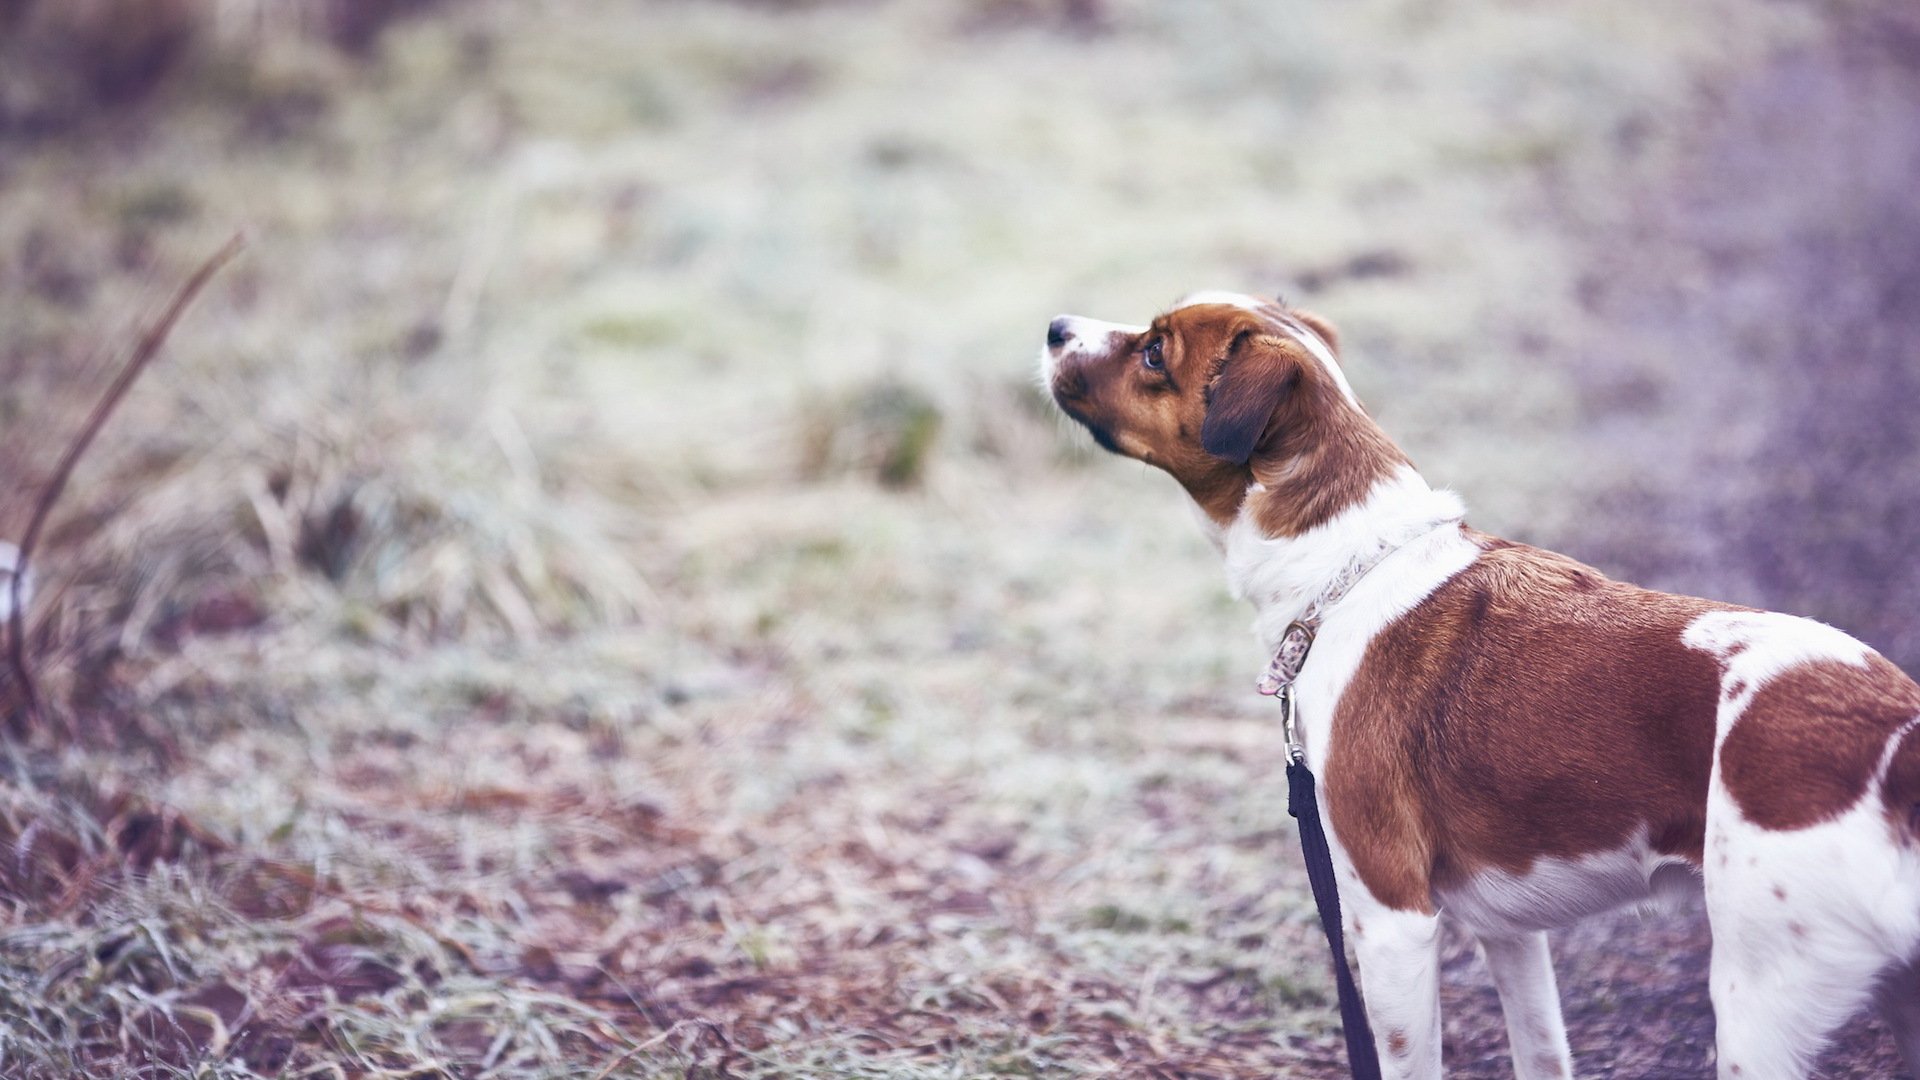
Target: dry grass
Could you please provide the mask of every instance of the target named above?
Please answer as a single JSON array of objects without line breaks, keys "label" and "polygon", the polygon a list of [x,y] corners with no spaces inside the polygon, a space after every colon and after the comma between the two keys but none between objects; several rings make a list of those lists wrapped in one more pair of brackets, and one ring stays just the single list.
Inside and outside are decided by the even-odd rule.
[{"label": "dry grass", "polygon": [[[468,5],[391,27],[356,56],[281,33],[187,57],[136,114],[0,143],[0,455],[0,538],[7,536],[138,313],[237,223],[251,252],[194,312],[78,478],[42,558],[34,637],[48,691],[78,735],[11,746],[0,798],[0,1070],[12,1075],[904,1076],[1334,1074],[1330,996],[1278,786],[1270,717],[1240,691],[1258,660],[1170,483],[1087,451],[1036,402],[1026,373],[1041,325],[1059,308],[1128,318],[1198,285],[1284,288],[1342,322],[1360,391],[1435,477],[1466,492],[1482,525],[1543,540],[1591,535],[1590,501],[1634,468],[1590,423],[1591,382],[1544,356],[1583,356],[1608,321],[1581,300],[1597,223],[1723,116],[1709,92],[1826,33],[1809,15],[1709,4],[1637,19],[1604,2],[1533,11],[1470,1],[1278,11],[1259,5],[1111,3]],[[1614,387],[1646,377],[1659,353],[1618,359]]]}]

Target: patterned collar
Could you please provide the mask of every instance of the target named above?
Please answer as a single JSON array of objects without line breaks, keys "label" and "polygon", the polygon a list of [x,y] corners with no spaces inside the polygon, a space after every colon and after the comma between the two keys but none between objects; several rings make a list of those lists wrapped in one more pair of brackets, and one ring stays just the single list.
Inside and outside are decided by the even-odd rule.
[{"label": "patterned collar", "polygon": [[1451,515],[1434,521],[1403,543],[1383,548],[1348,564],[1319,596],[1309,603],[1299,618],[1288,625],[1274,656],[1256,683],[1256,690],[1263,695],[1277,696],[1288,690],[1297,679],[1313,642],[1315,634],[1327,611],[1338,603],[1372,570],[1400,550],[1442,528],[1459,524],[1460,515]]}]

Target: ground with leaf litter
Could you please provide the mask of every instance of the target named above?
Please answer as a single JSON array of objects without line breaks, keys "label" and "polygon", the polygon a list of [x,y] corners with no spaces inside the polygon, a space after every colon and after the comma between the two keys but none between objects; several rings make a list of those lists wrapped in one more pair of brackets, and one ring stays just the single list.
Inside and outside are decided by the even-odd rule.
[{"label": "ground with leaf litter", "polygon": [[[1326,957],[1286,817],[1274,720],[1215,558],[1163,477],[1092,451],[1030,384],[1046,320],[1061,309],[1132,320],[1198,286],[1283,290],[1342,326],[1352,381],[1430,475],[1466,495],[1474,521],[1659,583],[1760,603],[1840,524],[1849,539],[1906,536],[1904,500],[1857,484],[1909,450],[1861,417],[1900,396],[1907,368],[1871,334],[1849,339],[1845,423],[1796,413],[1807,353],[1781,329],[1781,299],[1854,281],[1830,266],[1887,269],[1920,244],[1856,247],[1903,234],[1893,132],[1911,112],[1891,61],[1857,49],[1900,40],[1899,11],[1695,4],[1640,22],[1609,1],[1554,6],[1376,0],[1323,10],[1139,2],[159,5],[103,19],[91,5],[16,4],[17,36],[0,40],[0,535],[15,540],[40,484],[124,351],[169,288],[239,226],[248,252],[206,292],[77,474],[46,536],[32,654],[51,713],[0,758],[0,1071],[10,1076],[1334,1076],[1340,1073]],[[1557,963],[1585,1076],[1709,1076],[1704,931],[1699,913],[1620,915],[1560,935]],[[1450,938],[1444,972],[1449,1060],[1456,1076],[1506,1072],[1503,1028],[1482,965]],[[1861,630],[1904,663],[1920,650],[1891,613],[1913,585],[1856,543],[1848,565],[1877,577],[1823,581],[1799,607]],[[1820,219],[1795,169],[1845,159],[1861,221]],[[1887,1038],[1853,1029],[1825,1075],[1878,1076],[1891,1070]],[[1897,317],[1902,294],[1832,296],[1824,326]],[[1781,260],[1763,243],[1793,219],[1803,253]],[[87,76],[134,56],[143,79]],[[1754,192],[1743,215],[1700,194]]]}]

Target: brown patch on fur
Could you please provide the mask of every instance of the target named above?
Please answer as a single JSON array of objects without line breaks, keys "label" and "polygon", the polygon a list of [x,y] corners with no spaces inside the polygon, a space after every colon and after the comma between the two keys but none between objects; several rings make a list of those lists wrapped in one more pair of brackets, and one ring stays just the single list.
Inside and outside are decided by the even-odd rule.
[{"label": "brown patch on fur", "polygon": [[[1889,737],[1920,715],[1920,688],[1880,655],[1869,654],[1864,668],[1833,660],[1805,663],[1777,675],[1762,685],[1730,730],[1721,749],[1722,777],[1744,817],[1766,829],[1783,830],[1803,828],[1838,817],[1864,795],[1885,751]],[[1920,766],[1909,751],[1905,762],[1897,752],[1895,765],[1911,766],[1915,781],[1920,783]],[[1894,797],[1893,772],[1889,772],[1888,796]]]},{"label": "brown patch on fur", "polygon": [[1329,322],[1308,312],[1279,312],[1275,318],[1283,325],[1272,332],[1249,335],[1239,341],[1215,384],[1214,409],[1221,410],[1223,399],[1238,411],[1253,415],[1260,426],[1249,459],[1252,475],[1268,490],[1256,496],[1254,512],[1265,536],[1296,536],[1322,524],[1345,509],[1362,501],[1373,487],[1409,461],[1405,455],[1366,414],[1349,403],[1332,374],[1288,331],[1314,333],[1325,341],[1331,351],[1337,347],[1337,334]]},{"label": "brown patch on fur", "polygon": [[1387,1043],[1390,1054],[1397,1056],[1403,1056],[1407,1053],[1409,1045],[1409,1038],[1405,1031],[1396,1029],[1389,1032],[1387,1039]]},{"label": "brown patch on fur", "polygon": [[1479,559],[1374,638],[1337,708],[1326,773],[1331,822],[1370,891],[1391,908],[1432,912],[1434,889],[1458,884],[1485,867],[1524,874],[1540,856],[1571,857],[1621,846],[1644,827],[1657,851],[1702,862],[1705,805],[1713,748],[1719,669],[1713,658],[1681,646],[1681,631],[1698,615],[1728,605],[1653,592],[1613,580],[1564,556],[1470,532],[1484,550]]},{"label": "brown patch on fur", "polygon": [[1302,378],[1298,387],[1275,407],[1268,435],[1251,463],[1253,476],[1268,489],[1254,496],[1256,518],[1264,534],[1271,537],[1297,536],[1326,522],[1344,510],[1364,500],[1375,485],[1409,461],[1374,422],[1351,407],[1317,362],[1309,360],[1315,378]]},{"label": "brown patch on fur", "polygon": [[[1231,304],[1196,304],[1161,316],[1141,334],[1114,341],[1103,355],[1062,360],[1051,391],[1065,413],[1093,430],[1103,446],[1165,470],[1180,483],[1215,523],[1225,526],[1240,512],[1249,485],[1257,479],[1267,487],[1257,511],[1260,525],[1274,536],[1298,535],[1363,499],[1375,484],[1408,460],[1376,424],[1346,400],[1334,378],[1292,333],[1303,326],[1335,349],[1338,335],[1325,319],[1268,302],[1255,311]],[[1142,363],[1142,350],[1159,340],[1164,364],[1156,371]]]}]

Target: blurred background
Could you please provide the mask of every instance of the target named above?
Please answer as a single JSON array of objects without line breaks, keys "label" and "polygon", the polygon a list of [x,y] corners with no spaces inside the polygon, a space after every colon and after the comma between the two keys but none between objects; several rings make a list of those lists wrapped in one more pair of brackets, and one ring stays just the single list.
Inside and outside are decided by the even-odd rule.
[{"label": "blurred background", "polygon": [[[1262,659],[1170,480],[1096,451],[1053,417],[1030,375],[1046,321],[1060,310],[1134,322],[1198,287],[1278,293],[1337,322],[1356,390],[1434,482],[1461,492],[1478,527],[1559,549],[1646,584],[1818,616],[1919,670],[1920,369],[1920,19],[1899,0],[1152,2],[1148,0],[0,0],[0,540],[19,541],[57,458],[175,284],[238,229],[249,248],[203,295],[78,471],[41,540],[24,645],[46,708],[30,719],[7,671],[0,840],[0,1070],[11,1076],[1339,1076],[1330,983],[1285,810],[1271,714],[1246,690]],[[1710,1076],[1703,928],[1695,913],[1616,919],[1561,936],[1558,960],[1578,1062],[1589,1076]],[[1449,1058],[1457,1076],[1510,1076],[1497,1008],[1466,942],[1447,944]],[[1887,1076],[1885,1035],[1862,1025],[1823,1076]]]}]

